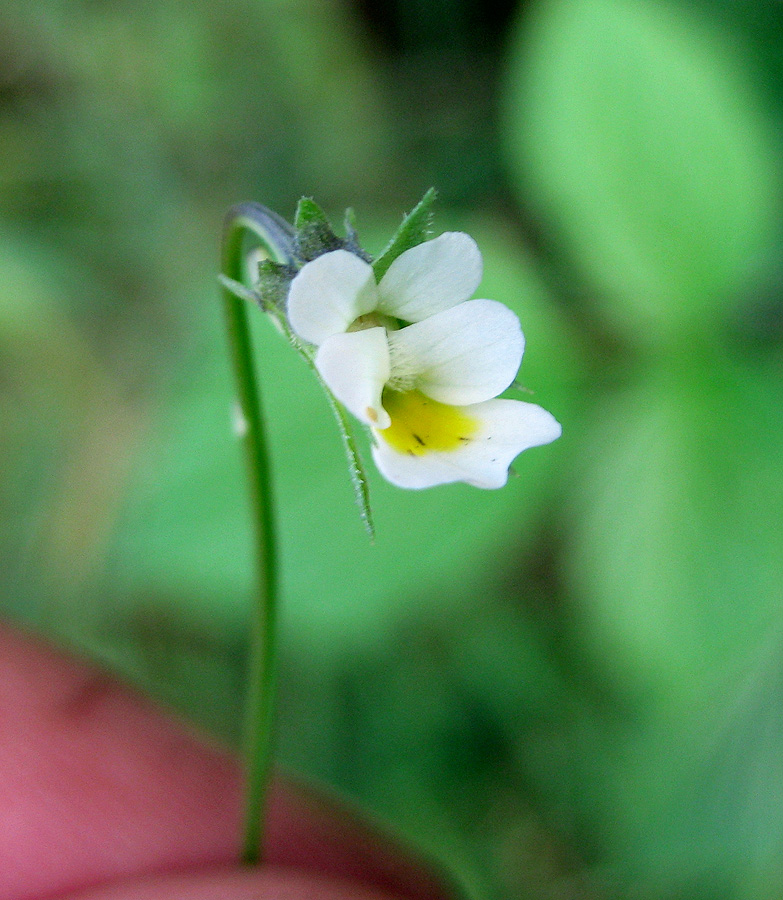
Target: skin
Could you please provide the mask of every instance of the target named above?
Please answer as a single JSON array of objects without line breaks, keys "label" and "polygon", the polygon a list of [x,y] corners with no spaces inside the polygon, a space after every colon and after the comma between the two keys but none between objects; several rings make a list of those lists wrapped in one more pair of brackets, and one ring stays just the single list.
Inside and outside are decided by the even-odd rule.
[{"label": "skin", "polygon": [[236,760],[148,701],[102,672],[15,631],[0,627],[0,900],[126,900],[403,900],[446,900],[451,894],[440,880],[409,853],[361,821],[338,802],[287,780],[275,783],[268,822],[266,865],[254,871],[235,865],[240,813],[240,777]]}]

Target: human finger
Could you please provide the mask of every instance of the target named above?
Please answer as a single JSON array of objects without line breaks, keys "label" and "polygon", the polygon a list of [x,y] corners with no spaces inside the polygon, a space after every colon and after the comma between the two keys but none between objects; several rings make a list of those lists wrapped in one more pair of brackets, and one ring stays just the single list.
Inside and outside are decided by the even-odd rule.
[{"label": "human finger", "polygon": [[[240,772],[235,760],[228,753],[103,672],[10,629],[0,629],[0,900],[34,900],[121,879],[228,864],[235,860],[241,803]],[[270,863],[348,879],[413,900],[441,900],[449,893],[423,864],[334,801],[292,783],[277,782],[271,798],[268,823],[266,857]]]}]

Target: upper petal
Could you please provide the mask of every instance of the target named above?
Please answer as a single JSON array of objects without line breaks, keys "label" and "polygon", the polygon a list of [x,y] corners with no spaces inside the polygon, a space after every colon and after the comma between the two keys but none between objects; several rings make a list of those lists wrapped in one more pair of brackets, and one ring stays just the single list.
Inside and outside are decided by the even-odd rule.
[{"label": "upper petal", "polygon": [[372,267],[355,255],[345,250],[337,250],[322,255],[305,265],[292,281],[288,298],[288,314],[290,325],[299,337],[310,343],[319,345],[328,337],[345,331],[355,319],[374,310],[379,302]]},{"label": "upper petal", "polygon": [[426,241],[402,253],[391,265],[377,286],[380,297],[379,310],[408,322],[417,322],[469,299],[477,289],[482,277],[482,258],[476,242],[466,234],[458,232],[447,232],[432,240]]},{"label": "upper petal", "polygon": [[385,328],[376,327],[355,332],[336,334],[327,338],[320,346],[315,357],[315,364],[324,381],[338,400],[358,419],[368,425],[387,428],[391,421],[381,402],[383,389],[389,377],[390,368],[388,346]]},{"label": "upper petal", "polygon": [[525,449],[551,442],[561,435],[561,427],[551,414],[539,406],[519,401],[497,399],[459,409],[459,413],[475,422],[475,432],[452,450],[411,453],[400,452],[384,441],[384,431],[375,431],[376,442],[372,450],[375,462],[380,472],[388,481],[402,488],[419,489],[461,481],[480,488],[491,489],[503,487],[507,480],[509,467],[514,458]]},{"label": "upper petal", "polygon": [[389,339],[392,362],[392,380],[398,378],[438,401],[454,405],[474,404],[494,398],[509,386],[518,372],[524,349],[524,339],[517,316],[503,304],[490,300],[478,299],[468,301],[390,334]]}]

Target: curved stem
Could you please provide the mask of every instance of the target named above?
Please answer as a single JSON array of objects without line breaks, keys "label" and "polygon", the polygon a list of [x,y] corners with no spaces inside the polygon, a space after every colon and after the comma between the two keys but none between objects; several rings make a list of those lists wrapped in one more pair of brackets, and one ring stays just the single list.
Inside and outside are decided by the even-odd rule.
[{"label": "curved stem", "polygon": [[[252,511],[258,584],[252,619],[245,720],[245,805],[242,831],[241,860],[248,864],[260,863],[264,834],[264,819],[272,767],[274,696],[277,644],[277,560],[275,526],[269,462],[259,389],[254,369],[250,331],[245,302],[235,296],[224,285],[222,295],[237,393],[240,435],[244,448]],[[252,236],[274,260],[289,263],[293,250],[291,226],[259,204],[242,204],[231,209],[226,217],[222,250],[222,272],[228,278],[243,283],[247,237]]]}]

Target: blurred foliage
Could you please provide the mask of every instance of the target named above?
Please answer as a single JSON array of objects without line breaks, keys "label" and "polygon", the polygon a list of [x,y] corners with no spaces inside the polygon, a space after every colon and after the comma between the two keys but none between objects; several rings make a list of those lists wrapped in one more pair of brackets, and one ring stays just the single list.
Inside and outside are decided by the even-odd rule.
[{"label": "blurred foliage", "polygon": [[259,314],[255,324],[280,508],[285,633],[280,712],[282,761],[337,787],[452,864],[475,897],[773,900],[783,894],[783,617],[783,252],[780,147],[783,11],[774,0],[538,0],[534,2],[247,0],[231,3],[7,1],[0,10],[0,271],[0,602],[4,615],[90,654],[230,741],[238,739],[250,578],[249,537],[242,467],[230,430],[230,384],[215,280],[221,215],[232,202],[256,198],[289,217],[302,193],[336,210],[352,204],[367,249],[380,253],[401,217],[431,183],[440,189],[437,227],[469,230],[485,252],[483,293],[518,312],[528,341],[519,381],[565,425],[557,444],[522,455],[507,489],[486,494],[458,485],[412,495],[372,480],[379,540],[370,547],[358,521],[333,422],[310,375]]}]

